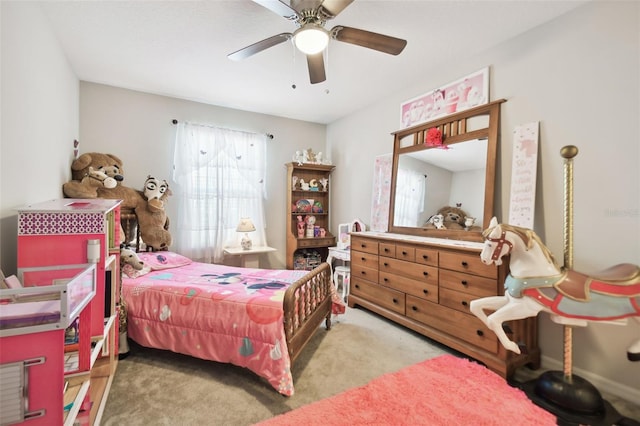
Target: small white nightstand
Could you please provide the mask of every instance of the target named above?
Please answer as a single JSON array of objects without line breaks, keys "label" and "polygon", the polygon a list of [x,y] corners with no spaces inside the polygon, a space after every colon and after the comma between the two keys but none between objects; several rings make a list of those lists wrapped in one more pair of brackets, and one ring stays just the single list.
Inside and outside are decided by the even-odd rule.
[{"label": "small white nightstand", "polygon": [[250,268],[259,268],[259,262],[260,254],[264,253],[273,252],[277,250],[271,247],[265,246],[255,246],[248,250],[243,249],[240,247],[230,247],[224,249],[224,254],[232,256],[240,256],[240,266]]}]

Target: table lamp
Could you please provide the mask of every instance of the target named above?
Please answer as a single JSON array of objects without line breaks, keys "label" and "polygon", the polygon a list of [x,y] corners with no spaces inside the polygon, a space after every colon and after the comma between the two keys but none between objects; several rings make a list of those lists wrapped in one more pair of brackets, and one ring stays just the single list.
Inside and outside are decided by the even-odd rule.
[{"label": "table lamp", "polygon": [[236,230],[236,232],[243,232],[245,233],[241,241],[241,245],[242,249],[246,250],[250,250],[252,246],[252,242],[248,235],[248,232],[252,232],[256,230],[254,224],[250,218],[241,218]]}]

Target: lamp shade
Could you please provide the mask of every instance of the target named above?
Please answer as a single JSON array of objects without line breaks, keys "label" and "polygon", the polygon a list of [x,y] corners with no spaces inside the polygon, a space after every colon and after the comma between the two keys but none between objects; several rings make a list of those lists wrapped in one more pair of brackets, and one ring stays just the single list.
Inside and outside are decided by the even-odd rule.
[{"label": "lamp shade", "polygon": [[256,230],[255,226],[250,218],[241,218],[238,224],[236,231],[239,232],[252,232]]},{"label": "lamp shade", "polygon": [[294,32],[294,41],[297,48],[302,52],[306,54],[316,54],[322,51],[327,47],[329,40],[329,35],[325,29],[318,25],[312,24],[307,24]]}]

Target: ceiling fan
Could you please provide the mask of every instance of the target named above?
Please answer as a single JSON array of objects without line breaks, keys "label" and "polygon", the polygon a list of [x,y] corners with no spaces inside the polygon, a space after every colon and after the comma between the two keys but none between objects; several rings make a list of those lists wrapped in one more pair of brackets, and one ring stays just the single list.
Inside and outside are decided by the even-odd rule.
[{"label": "ceiling fan", "polygon": [[331,39],[364,47],[393,55],[399,55],[407,44],[406,40],[355,28],[338,25],[329,30],[324,28],[327,21],[334,18],[355,0],[291,0],[289,5],[283,1],[273,0],[253,0],[254,2],[295,23],[299,28],[292,33],[282,33],[265,39],[232,53],[227,56],[233,60],[241,60],[274,46],[293,39],[296,46],[299,50],[306,54],[311,84],[321,83],[326,80],[323,52]]}]

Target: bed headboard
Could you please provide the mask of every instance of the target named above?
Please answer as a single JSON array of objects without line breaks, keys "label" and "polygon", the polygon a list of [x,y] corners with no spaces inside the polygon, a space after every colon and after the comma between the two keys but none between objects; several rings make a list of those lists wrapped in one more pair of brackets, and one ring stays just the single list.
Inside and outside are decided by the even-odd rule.
[{"label": "bed headboard", "polygon": [[124,233],[124,244],[134,248],[137,253],[140,248],[140,240],[141,242],[140,231],[138,225],[137,215],[133,209],[128,209],[122,208],[120,214],[121,227]]}]

